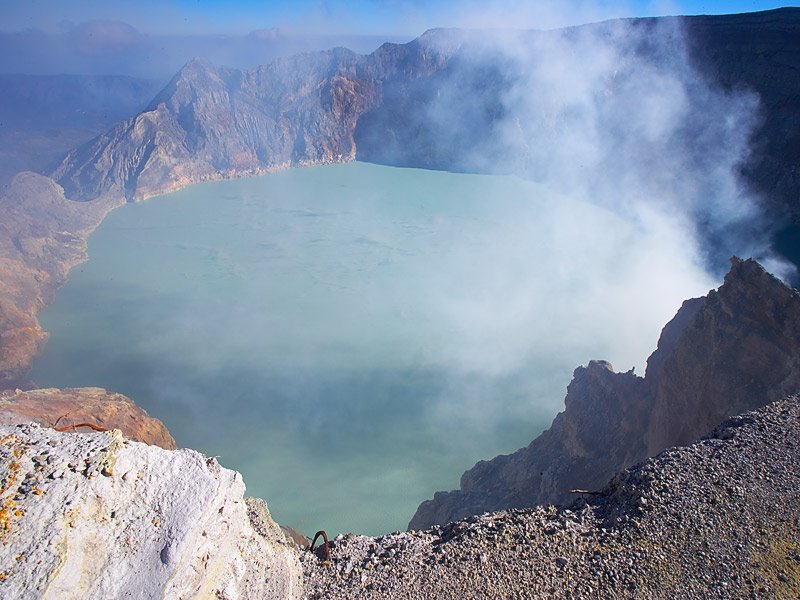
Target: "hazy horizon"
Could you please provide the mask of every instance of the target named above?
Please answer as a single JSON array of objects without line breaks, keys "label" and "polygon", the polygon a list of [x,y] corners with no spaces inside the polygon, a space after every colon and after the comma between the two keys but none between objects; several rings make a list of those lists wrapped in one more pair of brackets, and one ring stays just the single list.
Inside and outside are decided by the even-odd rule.
[{"label": "hazy horizon", "polygon": [[750,12],[779,8],[785,4],[770,1],[713,3],[695,1],[596,1],[574,0],[563,3],[498,0],[494,2],[472,2],[364,1],[353,3],[340,0],[264,3],[242,0],[236,2],[172,0],[168,2],[145,1],[134,4],[88,0],[66,3],[53,0],[32,1],[12,0],[0,5],[0,73],[126,75],[166,79],[193,57],[203,57],[220,66],[251,68],[282,56],[343,46],[362,54],[370,53],[385,42],[405,43],[434,28],[507,29],[552,29],[619,18]]}]

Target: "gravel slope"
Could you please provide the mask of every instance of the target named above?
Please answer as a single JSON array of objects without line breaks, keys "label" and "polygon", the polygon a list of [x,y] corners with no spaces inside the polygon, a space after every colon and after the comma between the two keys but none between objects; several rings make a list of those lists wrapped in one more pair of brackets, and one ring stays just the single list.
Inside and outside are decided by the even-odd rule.
[{"label": "gravel slope", "polygon": [[421,532],[402,532],[374,538],[353,535],[341,536],[332,542],[330,565],[308,552],[303,557],[307,598],[550,598],[640,597],[663,598],[800,597],[800,398],[792,397],[726,421],[711,436],[691,446],[670,449],[616,477],[600,495],[580,497],[570,509],[550,507],[492,513]]}]

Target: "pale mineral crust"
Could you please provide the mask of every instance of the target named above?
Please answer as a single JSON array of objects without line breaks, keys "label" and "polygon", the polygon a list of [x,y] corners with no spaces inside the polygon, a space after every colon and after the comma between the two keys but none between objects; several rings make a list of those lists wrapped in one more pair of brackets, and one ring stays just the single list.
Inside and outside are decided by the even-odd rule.
[{"label": "pale mineral crust", "polygon": [[296,553],[271,518],[263,501],[244,499],[244,484],[239,474],[222,467],[214,460],[189,449],[171,451],[124,439],[118,430],[96,433],[62,433],[32,424],[0,427],[0,597],[14,599],[204,598],[231,599],[242,598],[289,599],[301,597],[302,575]]}]

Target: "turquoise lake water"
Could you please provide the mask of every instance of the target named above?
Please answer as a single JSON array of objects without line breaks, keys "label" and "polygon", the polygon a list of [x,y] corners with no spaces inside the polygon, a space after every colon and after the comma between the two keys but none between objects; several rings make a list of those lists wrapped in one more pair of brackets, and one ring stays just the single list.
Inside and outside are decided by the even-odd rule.
[{"label": "turquoise lake water", "polygon": [[512,451],[530,442],[561,408],[573,368],[594,358],[609,358],[617,369],[642,369],[663,325],[687,296],[703,294],[712,283],[694,263],[687,241],[669,227],[621,218],[605,210],[553,194],[535,184],[511,177],[469,175],[353,163],[286,171],[261,177],[203,184],[114,211],[89,240],[90,261],[78,266],[40,319],[51,336],[30,377],[41,386],[102,386],[128,395],[167,425],[181,446],[194,448],[243,473],[249,494],[265,498],[276,520],[308,534],[320,529],[377,534],[405,528],[417,505],[437,490],[457,488],[460,474],[477,460]]}]

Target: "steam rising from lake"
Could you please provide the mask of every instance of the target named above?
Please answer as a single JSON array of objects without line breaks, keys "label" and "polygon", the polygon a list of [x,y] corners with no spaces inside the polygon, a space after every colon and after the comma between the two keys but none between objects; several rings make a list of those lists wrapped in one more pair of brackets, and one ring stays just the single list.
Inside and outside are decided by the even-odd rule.
[{"label": "steam rising from lake", "polygon": [[663,327],[683,301],[718,285],[729,254],[755,255],[779,273],[786,267],[769,257],[763,216],[737,176],[758,116],[758,99],[746,91],[724,92],[708,84],[691,66],[679,28],[669,22],[660,29],[622,24],[533,35],[489,35],[457,56],[441,76],[413,83],[416,95],[386,88],[387,114],[364,115],[373,130],[356,132],[385,162],[425,164],[497,175],[471,175],[355,164],[302,169],[251,179],[198,185],[159,199],[114,212],[90,240],[90,261],[76,270],[42,320],[52,336],[31,377],[41,385],[100,385],[129,395],[165,422],[181,445],[196,448],[243,472],[250,494],[266,498],[277,521],[309,533],[319,529],[379,533],[404,528],[419,502],[437,490],[457,487],[459,474],[477,460],[512,451],[534,439],[560,408],[573,368],[598,357],[610,360],[617,369],[642,371]]},{"label": "steam rising from lake", "polygon": [[560,408],[573,368],[594,358],[609,358],[617,368],[643,370],[645,357],[654,349],[660,329],[686,297],[703,294],[716,284],[698,263],[692,238],[678,220],[630,220],[513,177],[456,174],[355,163],[290,171],[263,177],[198,185],[141,205],[130,205],[112,213],[90,240],[90,262],[78,267],[42,320],[52,336],[31,377],[41,385],[100,385],[129,395],[166,423],[180,444],[202,450],[244,473],[249,494],[267,498],[276,520],[308,532],[320,528],[376,533],[404,528],[419,502],[439,488],[457,486],[457,476],[476,460],[511,451],[530,441]]}]

